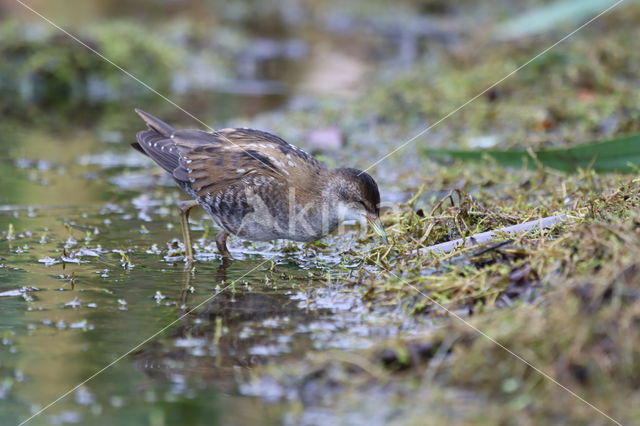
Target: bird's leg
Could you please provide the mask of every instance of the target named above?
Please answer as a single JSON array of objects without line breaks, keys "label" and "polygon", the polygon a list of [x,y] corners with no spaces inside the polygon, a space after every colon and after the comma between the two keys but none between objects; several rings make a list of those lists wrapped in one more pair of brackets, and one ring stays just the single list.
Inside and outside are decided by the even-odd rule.
[{"label": "bird's leg", "polygon": [[187,266],[190,267],[193,263],[194,259],[194,255],[192,243],[190,234],[189,223],[188,221],[190,212],[192,208],[197,206],[198,202],[194,200],[190,200],[188,201],[181,201],[178,205],[180,209],[181,223],[182,232],[183,236],[183,240],[185,251],[185,257],[187,262]]},{"label": "bird's leg", "polygon": [[227,262],[233,259],[226,245],[226,242],[229,235],[226,231],[221,231],[216,237],[216,244],[219,251],[223,258],[223,262]]}]

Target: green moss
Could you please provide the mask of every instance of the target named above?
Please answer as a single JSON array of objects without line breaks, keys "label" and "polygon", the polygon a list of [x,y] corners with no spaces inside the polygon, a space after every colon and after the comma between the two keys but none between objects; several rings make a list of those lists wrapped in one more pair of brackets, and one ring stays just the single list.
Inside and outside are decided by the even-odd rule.
[{"label": "green moss", "polygon": [[[149,91],[138,82],[122,74],[116,67],[77,42],[53,29],[39,25],[22,25],[6,21],[0,27],[0,53],[3,57],[0,73],[3,77],[0,86],[0,94],[3,99],[12,99],[11,105],[5,103],[0,106],[10,113],[33,108],[39,105],[51,109],[57,107],[71,107],[120,99],[129,96],[150,95]],[[168,90],[171,82],[171,73],[157,72],[177,66],[182,53],[180,48],[134,24],[116,21],[89,27],[78,35],[81,41],[152,87],[160,91]]]}]

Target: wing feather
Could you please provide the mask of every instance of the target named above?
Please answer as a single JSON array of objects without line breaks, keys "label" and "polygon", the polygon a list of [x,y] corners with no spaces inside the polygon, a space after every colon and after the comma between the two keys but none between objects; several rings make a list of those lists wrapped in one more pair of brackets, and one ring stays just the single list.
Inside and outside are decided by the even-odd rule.
[{"label": "wing feather", "polygon": [[223,129],[211,132],[190,129],[186,130],[175,130],[167,124],[146,113],[139,112],[150,129],[137,133],[137,141],[142,151],[180,182],[182,187],[193,191],[192,195],[196,195],[203,199],[211,199],[224,192],[241,191],[248,185],[252,187],[260,187],[267,192],[272,185],[288,185],[289,179],[296,179],[296,186],[304,186],[304,181],[312,182],[316,174],[325,169],[324,165],[302,150],[270,133],[251,129]]},{"label": "wing feather", "polygon": [[178,150],[172,140],[163,136],[154,130],[145,130],[137,133],[136,137],[138,146],[141,148],[144,153],[152,159],[165,170],[171,173],[179,166],[179,155]]}]

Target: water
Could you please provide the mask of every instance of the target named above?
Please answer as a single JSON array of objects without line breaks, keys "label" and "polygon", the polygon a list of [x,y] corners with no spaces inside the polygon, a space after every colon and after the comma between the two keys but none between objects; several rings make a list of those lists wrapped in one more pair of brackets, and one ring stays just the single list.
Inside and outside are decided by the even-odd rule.
[{"label": "water", "polygon": [[[193,215],[192,222],[198,259],[195,273],[184,271],[176,202],[185,197],[159,169],[128,146],[142,126],[132,108],[142,107],[174,124],[188,122],[182,112],[159,100],[123,98],[78,110],[63,104],[28,111],[13,121],[3,121],[0,133],[0,305],[3,312],[0,324],[0,424],[18,424],[35,415],[28,424],[272,424],[281,423],[287,418],[287,399],[296,399],[296,389],[284,389],[253,377],[254,367],[267,364],[284,365],[317,351],[366,348],[382,336],[393,336],[411,327],[411,319],[389,314],[389,310],[370,311],[359,291],[347,286],[359,265],[351,250],[356,232],[327,238],[323,247],[279,242],[250,244],[232,239],[229,247],[237,260],[224,268],[214,248],[212,222],[201,212]],[[345,73],[333,84],[331,80],[345,57],[305,51],[304,32],[293,14],[282,28],[258,28],[252,36],[284,40],[282,46],[256,41],[254,49],[238,59],[235,79],[213,82],[206,91],[195,91],[188,85],[203,76],[203,70],[194,69],[194,75],[173,76],[174,100],[211,124],[281,108],[299,86],[345,95],[343,86],[361,78],[365,66],[354,55],[347,64],[354,74]],[[325,27],[313,29],[313,36],[334,41],[335,22],[318,20]],[[105,12],[99,8],[83,10],[88,23]],[[350,21],[342,19],[342,32],[347,36]],[[307,68],[306,79],[298,73]],[[394,37],[384,43],[395,45]]]},{"label": "water", "polygon": [[[216,252],[210,220],[203,212],[193,215],[192,223],[198,259],[196,272],[184,271],[176,202],[182,196],[176,187],[125,144],[101,141],[93,133],[72,128],[53,131],[23,128],[6,129],[1,144],[7,154],[0,170],[1,203],[0,208],[0,300],[3,310],[0,358],[0,411],[3,424],[19,424],[87,379],[92,379],[58,401],[28,424],[155,424],[282,423],[286,393],[281,387],[251,386],[253,367],[269,363],[286,363],[313,351],[369,347],[375,336],[392,335],[403,327],[400,320],[370,313],[358,292],[347,291],[343,279],[356,272],[357,260],[340,254],[349,250],[357,232],[327,238],[325,247],[282,242],[262,243],[229,242],[236,261],[224,268]],[[133,128],[122,134],[134,134]]]}]

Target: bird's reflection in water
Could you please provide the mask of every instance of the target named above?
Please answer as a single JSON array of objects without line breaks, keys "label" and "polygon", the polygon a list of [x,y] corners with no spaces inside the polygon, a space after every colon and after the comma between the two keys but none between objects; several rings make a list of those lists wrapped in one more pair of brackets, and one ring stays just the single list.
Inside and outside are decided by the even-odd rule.
[{"label": "bird's reflection in water", "polygon": [[[189,306],[189,297],[191,293],[193,274],[194,270],[190,268],[185,268],[183,275],[183,279],[181,289],[181,294],[180,301],[184,312],[189,312],[194,308]],[[221,286],[229,281],[227,271],[232,262],[230,259],[223,259],[221,263],[217,269],[213,279],[216,284]]]},{"label": "bird's reflection in water", "polygon": [[[182,317],[177,327],[169,334],[151,343],[136,354],[138,367],[152,378],[175,377],[192,378],[214,382],[219,387],[230,390],[243,370],[272,359],[287,359],[308,351],[312,343],[309,336],[298,332],[301,326],[327,314],[320,310],[311,310],[299,307],[300,301],[293,295],[300,294],[301,286],[309,285],[308,271],[287,269],[287,278],[278,281],[277,285],[264,279],[266,266],[232,285],[233,276],[243,276],[236,271],[236,265],[243,266],[249,270],[256,265],[243,265],[244,261],[234,261],[232,265],[226,263],[221,265],[214,274],[199,272],[195,274],[185,270],[182,285],[182,307],[178,314]],[[193,297],[191,287],[219,287],[221,291],[202,306],[194,309],[203,300]],[[284,276],[273,272],[272,276]]]}]

